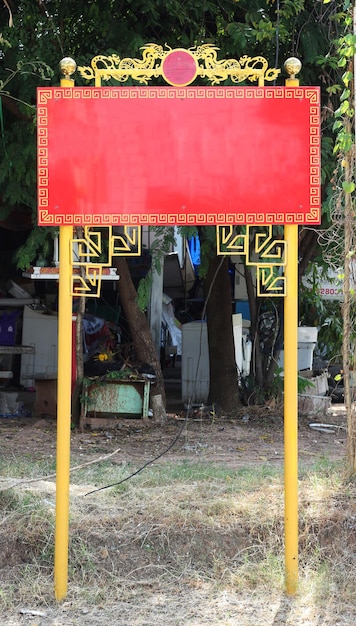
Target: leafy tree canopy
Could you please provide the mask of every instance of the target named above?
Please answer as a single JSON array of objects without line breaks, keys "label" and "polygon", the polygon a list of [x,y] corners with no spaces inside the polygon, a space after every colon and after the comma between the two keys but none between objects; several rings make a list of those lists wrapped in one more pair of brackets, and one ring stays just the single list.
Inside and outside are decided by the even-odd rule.
[{"label": "leafy tree canopy", "polygon": [[[95,54],[107,54],[114,51],[123,56],[139,56],[139,48],[146,43],[152,42],[188,48],[203,42],[212,42],[221,48],[221,58],[260,54],[267,58],[271,66],[281,66],[288,56],[298,56],[303,62],[301,80],[306,84],[319,84],[327,86],[335,82],[332,66],[318,63],[318,59],[327,57],[331,47],[330,42],[338,35],[340,15],[347,7],[347,2],[326,2],[305,0],[184,0],[148,0],[68,1],[52,0],[8,0],[3,5],[0,16],[0,91],[3,95],[0,121],[1,141],[3,145],[1,160],[0,191],[1,218],[19,203],[35,208],[35,130],[34,125],[35,87],[40,84],[58,84],[58,62],[65,56],[72,56],[78,64],[86,64]],[[326,142],[323,155],[329,156],[330,151]],[[325,91],[325,102],[330,98]],[[75,79],[80,85],[80,76]]]},{"label": "leafy tree canopy", "polygon": [[[281,67],[288,57],[296,56],[302,60],[301,84],[322,86],[322,176],[325,220],[329,218],[327,210],[331,176],[335,166],[333,112],[338,107],[341,79],[344,69],[338,62],[335,43],[344,32],[344,19],[351,6],[351,0],[183,0],[78,0],[37,0],[5,0],[0,16],[0,97],[0,141],[2,145],[0,156],[0,219],[4,219],[14,208],[26,209],[36,223],[36,174],[35,119],[36,85],[59,84],[58,62],[65,56],[72,56],[79,65],[87,65],[92,57],[98,54],[108,55],[114,52],[121,56],[140,57],[140,46],[152,42],[173,47],[189,48],[204,43],[213,43],[220,48],[220,58],[235,58],[259,55],[264,56],[272,67]],[[316,241],[315,230],[304,229],[300,244],[301,268],[305,267],[315,247]],[[33,229],[26,264],[47,239],[46,229]],[[24,257],[21,252],[17,262],[24,264]],[[83,79],[77,75],[76,84],[83,84]],[[284,78],[282,74],[276,83],[283,84]]]}]

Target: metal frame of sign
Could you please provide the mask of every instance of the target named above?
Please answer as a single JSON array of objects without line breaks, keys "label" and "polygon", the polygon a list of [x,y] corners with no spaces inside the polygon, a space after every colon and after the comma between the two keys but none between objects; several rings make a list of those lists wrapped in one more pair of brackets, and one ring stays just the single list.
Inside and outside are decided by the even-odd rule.
[{"label": "metal frame of sign", "polygon": [[124,87],[38,88],[38,225],[146,225],[293,224],[320,224],[320,150],[319,89],[315,87]]}]

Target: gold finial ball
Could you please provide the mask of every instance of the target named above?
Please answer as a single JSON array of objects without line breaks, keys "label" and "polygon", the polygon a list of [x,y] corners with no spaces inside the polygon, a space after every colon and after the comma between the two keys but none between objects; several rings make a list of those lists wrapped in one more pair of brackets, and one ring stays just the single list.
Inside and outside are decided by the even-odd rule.
[{"label": "gold finial ball", "polygon": [[65,57],[60,61],[59,65],[61,73],[67,78],[71,78],[69,77],[76,71],[76,67],[77,67],[76,63],[73,59],[69,57]]},{"label": "gold finial ball", "polygon": [[294,78],[296,74],[300,72],[302,66],[301,62],[298,58],[294,57],[290,57],[285,61],[284,66],[285,71],[289,74],[291,78]]}]

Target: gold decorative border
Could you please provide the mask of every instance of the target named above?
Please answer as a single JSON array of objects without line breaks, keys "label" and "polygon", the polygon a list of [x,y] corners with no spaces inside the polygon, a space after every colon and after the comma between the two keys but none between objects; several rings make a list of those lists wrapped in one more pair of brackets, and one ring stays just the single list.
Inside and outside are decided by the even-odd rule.
[{"label": "gold decorative border", "polygon": [[215,87],[134,87],[85,87],[63,88],[56,87],[52,88],[38,88],[38,108],[37,113],[39,124],[43,115],[47,116],[46,106],[49,100],[68,99],[76,100],[85,99],[164,99],[257,99],[286,99],[309,100],[311,107],[310,117],[312,126],[319,123],[317,118],[320,95],[318,87],[231,87],[227,86]]},{"label": "gold decorative border", "polygon": [[[320,134],[319,111],[319,89],[307,87],[240,87],[225,87],[133,88],[77,88],[38,88],[38,95],[38,211],[38,225],[56,226],[65,225],[147,225],[154,226],[167,224],[171,225],[276,224],[319,224],[321,219],[320,198]],[[309,144],[310,166],[310,186],[309,211],[298,213],[275,212],[266,214],[262,212],[246,213],[231,212],[222,214],[218,213],[164,214],[104,214],[76,215],[52,214],[48,208],[48,115],[47,104],[49,100],[62,98],[75,99],[114,99],[137,98],[141,99],[178,98],[227,98],[250,99],[254,98],[277,99],[308,99],[310,106],[309,113],[310,123]]]},{"label": "gold decorative border", "polygon": [[300,213],[243,213],[229,213],[225,214],[211,213],[202,214],[192,213],[188,215],[175,213],[169,214],[128,214],[122,215],[116,214],[92,214],[78,215],[52,214],[46,209],[39,209],[39,225],[54,226],[68,225],[79,226],[106,226],[111,225],[115,226],[122,225],[131,226],[196,225],[225,225],[229,224],[236,225],[248,225],[319,224],[320,220],[320,209],[311,210],[308,214]]}]

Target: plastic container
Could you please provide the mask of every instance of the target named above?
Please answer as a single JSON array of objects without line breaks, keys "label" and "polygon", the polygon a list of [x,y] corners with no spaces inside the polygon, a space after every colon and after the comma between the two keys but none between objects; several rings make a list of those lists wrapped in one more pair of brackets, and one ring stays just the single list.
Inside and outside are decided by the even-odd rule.
[{"label": "plastic container", "polygon": [[[313,357],[318,335],[318,327],[298,327],[298,370],[312,370],[313,366]],[[279,366],[283,368],[284,366],[284,350],[281,350],[279,360]]]},{"label": "plastic container", "polygon": [[183,402],[194,404],[202,403],[206,403],[208,399],[210,378],[209,357],[207,326],[206,322],[202,321],[194,321],[182,325],[182,398]]},{"label": "plastic container", "polygon": [[22,311],[16,310],[2,313],[0,319],[0,345],[5,346],[12,346],[16,344],[16,340],[17,319]]}]

